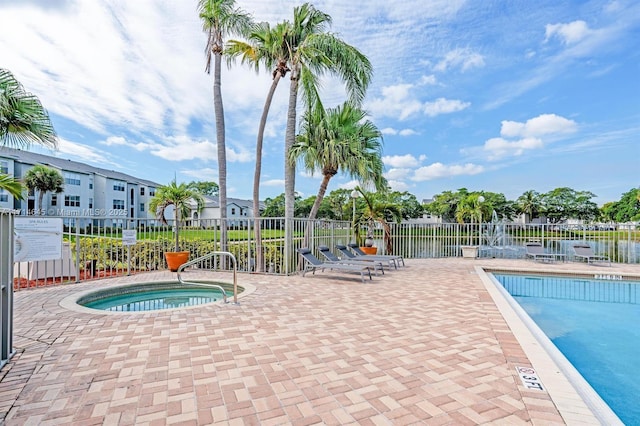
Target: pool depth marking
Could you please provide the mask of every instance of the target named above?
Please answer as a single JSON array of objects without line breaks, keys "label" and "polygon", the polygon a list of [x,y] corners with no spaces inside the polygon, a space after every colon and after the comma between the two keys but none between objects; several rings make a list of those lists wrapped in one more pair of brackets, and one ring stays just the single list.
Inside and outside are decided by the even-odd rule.
[{"label": "pool depth marking", "polygon": [[516,370],[524,386],[528,389],[532,389],[536,390],[545,391],[545,390],[535,370],[531,367],[526,367],[516,366]]},{"label": "pool depth marking", "polygon": [[616,280],[621,281],[623,280],[623,276],[621,275],[614,275],[606,274],[608,275],[600,274],[595,274],[594,277],[595,279],[606,280]]}]

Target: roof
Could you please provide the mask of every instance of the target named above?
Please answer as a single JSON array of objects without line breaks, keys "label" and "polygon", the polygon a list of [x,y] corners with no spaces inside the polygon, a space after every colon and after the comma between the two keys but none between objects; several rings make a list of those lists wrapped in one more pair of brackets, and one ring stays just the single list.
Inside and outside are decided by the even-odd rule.
[{"label": "roof", "polygon": [[40,164],[53,167],[67,171],[80,173],[101,175],[111,179],[118,180],[155,187],[162,186],[155,182],[139,178],[120,172],[97,167],[79,162],[18,149],[4,147],[0,147],[0,158],[7,158],[25,164]]},{"label": "roof", "polygon": [[[227,206],[234,204],[242,208],[253,208],[253,201],[249,200],[234,198],[227,197]],[[204,195],[204,207],[217,208],[219,207],[219,197],[213,196]],[[264,209],[265,207],[264,202],[260,201],[260,209]],[[193,205],[196,203],[191,200],[191,204]]]}]

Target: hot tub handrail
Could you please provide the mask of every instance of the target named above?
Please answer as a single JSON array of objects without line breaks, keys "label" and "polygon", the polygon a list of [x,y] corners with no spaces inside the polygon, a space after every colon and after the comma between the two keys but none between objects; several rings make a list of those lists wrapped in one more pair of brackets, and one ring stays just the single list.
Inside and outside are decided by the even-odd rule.
[{"label": "hot tub handrail", "polygon": [[[232,253],[224,251],[214,251],[187,262],[179,267],[177,272],[177,276],[180,283],[185,284],[198,285],[203,283],[195,283],[182,280],[181,274],[184,270],[186,268],[195,264],[211,258],[218,255],[223,255],[228,257],[232,260],[233,270],[233,292],[234,304],[237,304],[237,262],[236,258]],[[206,284],[206,285],[220,288],[222,291],[224,302],[227,303],[227,296],[225,290],[221,286],[214,284]]]}]

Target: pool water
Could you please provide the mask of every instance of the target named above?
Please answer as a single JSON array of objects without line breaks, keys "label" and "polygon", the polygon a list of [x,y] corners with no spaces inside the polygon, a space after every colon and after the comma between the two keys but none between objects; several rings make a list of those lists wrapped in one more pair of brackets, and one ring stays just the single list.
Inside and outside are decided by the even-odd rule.
[{"label": "pool water", "polygon": [[107,311],[134,312],[169,309],[200,305],[215,302],[223,299],[222,293],[216,289],[209,289],[204,288],[186,288],[182,289],[170,288],[133,292],[102,297],[89,302],[81,303],[84,307]]},{"label": "pool water", "polygon": [[640,406],[638,398],[640,394],[640,383],[636,375],[640,350],[640,283],[632,281],[612,281],[578,278],[571,278],[505,275],[493,274],[497,279],[593,388],[625,424],[640,424]]}]

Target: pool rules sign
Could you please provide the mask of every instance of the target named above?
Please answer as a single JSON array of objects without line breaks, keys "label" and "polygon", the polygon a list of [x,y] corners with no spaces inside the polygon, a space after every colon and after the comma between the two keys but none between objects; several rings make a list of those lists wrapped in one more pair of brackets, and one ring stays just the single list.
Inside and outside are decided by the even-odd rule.
[{"label": "pool rules sign", "polygon": [[122,233],[122,244],[125,246],[132,246],[136,244],[137,243],[137,239],[136,230],[134,229],[132,230],[123,230]]}]

